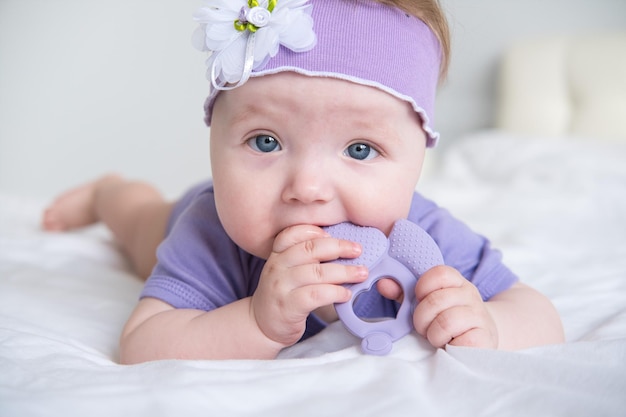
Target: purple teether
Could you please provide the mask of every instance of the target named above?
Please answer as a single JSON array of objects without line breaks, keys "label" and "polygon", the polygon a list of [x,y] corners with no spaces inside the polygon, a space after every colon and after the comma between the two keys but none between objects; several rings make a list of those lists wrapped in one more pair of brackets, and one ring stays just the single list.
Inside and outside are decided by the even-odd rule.
[{"label": "purple teether", "polygon": [[[349,331],[362,339],[362,349],[366,354],[385,355],[391,351],[393,341],[397,340],[407,334],[413,329],[412,316],[416,303],[414,289],[417,279],[426,271],[434,266],[443,264],[443,258],[435,242],[422,228],[407,220],[397,220],[388,239],[380,230],[370,227],[362,227],[347,222],[324,228],[331,236],[360,243],[363,251],[360,257],[353,259],[338,259],[336,262],[348,265],[366,265],[369,270],[369,278],[362,283],[351,285],[352,297],[349,301],[335,306],[339,317]],[[357,316],[353,309],[354,302],[359,295],[370,290],[375,283],[382,278],[392,278],[402,287],[404,298],[395,319],[372,322],[363,320]]]}]

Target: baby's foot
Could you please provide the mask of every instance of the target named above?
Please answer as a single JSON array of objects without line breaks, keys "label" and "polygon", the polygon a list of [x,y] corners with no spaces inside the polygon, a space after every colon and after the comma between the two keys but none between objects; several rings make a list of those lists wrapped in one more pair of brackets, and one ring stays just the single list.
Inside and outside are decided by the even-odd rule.
[{"label": "baby's foot", "polygon": [[106,182],[119,180],[119,176],[109,175],[92,182],[87,183],[72,189],[62,194],[44,211],[42,219],[42,229],[49,231],[64,231],[86,226],[97,222],[98,218],[95,208],[95,197],[97,188]]}]

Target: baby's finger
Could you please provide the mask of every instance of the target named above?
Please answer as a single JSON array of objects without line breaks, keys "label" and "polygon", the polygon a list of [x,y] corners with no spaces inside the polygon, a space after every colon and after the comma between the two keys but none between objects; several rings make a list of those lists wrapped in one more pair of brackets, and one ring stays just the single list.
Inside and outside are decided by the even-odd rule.
[{"label": "baby's finger", "polygon": [[474,316],[472,310],[466,306],[459,306],[445,310],[436,316],[428,328],[425,335],[429,342],[435,347],[443,347],[454,339],[477,327],[476,323],[470,318]]},{"label": "baby's finger", "polygon": [[281,253],[295,245],[311,240],[316,239],[329,237],[331,236],[321,228],[313,225],[295,225],[285,229],[276,236],[273,245],[273,252],[277,253]]},{"label": "baby's finger", "polygon": [[343,286],[339,285],[325,284],[320,285],[311,285],[298,288],[292,292],[292,296],[288,299],[294,311],[305,312],[307,313],[315,310],[323,306],[330,305],[334,303],[343,303],[349,301],[351,296],[351,291]]},{"label": "baby's finger", "polygon": [[482,348],[487,349],[497,349],[497,338],[486,329],[479,327],[475,327],[453,338],[449,343],[450,345]]},{"label": "baby's finger", "polygon": [[443,265],[441,266],[436,266],[428,270],[419,278],[415,287],[415,292],[417,300],[420,301],[433,292],[439,290],[446,288],[457,288],[463,286],[467,281],[455,268]]},{"label": "baby's finger", "polygon": [[413,321],[414,327],[419,334],[426,336],[429,328],[435,320],[445,311],[459,306],[463,306],[467,304],[465,293],[458,288],[452,288],[437,289],[418,302],[413,315]]},{"label": "baby's finger", "polygon": [[376,282],[376,288],[381,295],[387,299],[394,300],[400,303],[402,302],[404,295],[402,287],[393,279],[383,278]]},{"label": "baby's finger", "polygon": [[364,266],[359,266],[345,265],[334,263],[314,263],[296,266],[291,269],[292,274],[292,278],[288,284],[296,288],[310,285],[329,284],[337,285],[342,284],[352,284],[362,282],[368,277],[368,269]]},{"label": "baby's finger", "polygon": [[289,267],[314,263],[333,261],[340,258],[357,258],[361,253],[361,246],[357,243],[329,237],[325,237],[301,242],[285,250],[280,255],[284,266]]}]

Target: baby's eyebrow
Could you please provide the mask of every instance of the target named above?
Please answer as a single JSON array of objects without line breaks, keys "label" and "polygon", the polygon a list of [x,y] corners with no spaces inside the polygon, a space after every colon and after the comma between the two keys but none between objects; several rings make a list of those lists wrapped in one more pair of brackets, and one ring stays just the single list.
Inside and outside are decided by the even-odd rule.
[{"label": "baby's eyebrow", "polygon": [[232,124],[238,124],[247,121],[253,115],[269,115],[272,113],[267,105],[262,105],[256,102],[251,101],[247,101],[239,104],[235,108],[231,121]]}]

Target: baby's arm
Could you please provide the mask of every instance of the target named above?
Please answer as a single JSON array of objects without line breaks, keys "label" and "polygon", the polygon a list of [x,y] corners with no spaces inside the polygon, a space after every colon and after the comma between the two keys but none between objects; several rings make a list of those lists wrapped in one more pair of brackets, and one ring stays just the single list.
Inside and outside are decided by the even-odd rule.
[{"label": "baby's arm", "polygon": [[453,268],[445,266],[433,268],[420,277],[415,289],[419,303],[414,314],[414,324],[416,331],[426,337],[433,346],[442,348],[445,344],[510,350],[563,342],[564,338],[563,330],[559,315],[549,300],[540,293],[525,285],[518,283],[487,301],[483,302],[477,288]]},{"label": "baby's arm", "polygon": [[207,359],[273,359],[280,350],[297,342],[304,332],[308,315],[317,308],[338,302],[346,302],[350,297],[350,291],[340,284],[362,282],[367,276],[367,271],[364,267],[350,266],[322,262],[341,258],[354,258],[360,254],[360,246],[348,241],[331,238],[318,227],[301,225],[292,227],[280,233],[275,240],[273,250],[262,271],[258,287],[253,296],[241,299],[208,312],[188,309],[176,309],[168,304],[153,298],[142,299],[126,324],[120,343],[120,360],[124,363],[133,363],[166,358]]},{"label": "baby's arm", "polygon": [[499,337],[498,349],[513,350],[542,345],[563,343],[565,339],[563,326],[559,314],[549,299],[534,289],[521,283],[517,283],[507,290],[493,297],[485,303],[497,325]]},{"label": "baby's arm", "polygon": [[209,312],[189,309],[177,309],[160,300],[152,298],[145,298],[140,301],[124,328],[120,343],[120,363],[129,364],[161,359],[216,359],[239,358],[261,359],[275,357],[282,347],[266,337],[251,318],[250,296]]}]

